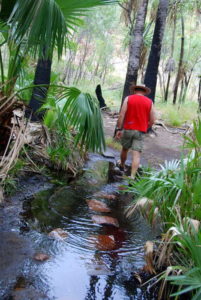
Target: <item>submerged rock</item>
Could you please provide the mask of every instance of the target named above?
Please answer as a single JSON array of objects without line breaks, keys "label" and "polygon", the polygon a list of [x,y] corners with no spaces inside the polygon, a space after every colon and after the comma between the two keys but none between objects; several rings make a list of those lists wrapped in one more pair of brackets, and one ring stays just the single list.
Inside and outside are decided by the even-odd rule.
[{"label": "submerged rock", "polygon": [[110,225],[114,226],[118,228],[119,227],[119,223],[117,219],[112,217],[106,216],[101,216],[93,215],[92,218],[93,222],[97,224],[104,225]]},{"label": "submerged rock", "polygon": [[101,250],[99,251],[103,251],[114,250],[116,247],[115,239],[113,235],[99,235],[95,236],[95,235],[91,238],[93,238],[93,242],[95,245],[96,249]]},{"label": "submerged rock", "polygon": [[114,153],[110,152],[112,151],[107,150],[103,152],[102,151],[102,156],[108,158],[115,158]]},{"label": "submerged rock", "polygon": [[100,256],[97,254],[91,262],[86,264],[87,272],[88,275],[93,276],[108,275],[112,275],[112,273],[110,269],[105,263],[101,256]]},{"label": "submerged rock", "polygon": [[68,233],[62,229],[61,228],[57,228],[53,230],[47,235],[49,236],[56,239],[61,240],[65,239],[68,235]]},{"label": "submerged rock", "polygon": [[107,194],[100,192],[95,194],[92,196],[105,199],[110,200],[115,200],[116,199],[116,195],[111,194]]},{"label": "submerged rock", "polygon": [[44,261],[48,260],[50,257],[50,256],[44,253],[36,253],[34,256],[34,258],[35,260],[43,262]]},{"label": "submerged rock", "polygon": [[111,209],[107,207],[107,205],[103,202],[93,199],[89,200],[87,200],[87,203],[90,209],[97,212],[111,212]]}]

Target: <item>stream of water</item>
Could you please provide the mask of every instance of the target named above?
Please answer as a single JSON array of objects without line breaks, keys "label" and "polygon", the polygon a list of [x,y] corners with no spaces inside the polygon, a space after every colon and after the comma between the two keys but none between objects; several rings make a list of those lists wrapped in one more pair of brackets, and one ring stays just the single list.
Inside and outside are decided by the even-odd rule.
[{"label": "stream of water", "polygon": [[[32,201],[24,201],[24,210],[21,216],[22,220],[21,232],[30,242],[35,252],[48,254],[50,259],[43,262],[37,262],[33,259],[27,260],[21,276],[15,286],[21,294],[20,298],[9,298],[24,300],[34,299],[81,300],[101,300],[112,299],[116,300],[137,299],[156,299],[154,293],[149,291],[148,287],[141,288],[134,278],[133,273],[144,266],[143,248],[146,241],[154,239],[156,234],[138,214],[131,219],[125,219],[124,210],[129,201],[129,195],[120,193],[119,187],[122,182],[116,182],[112,172],[113,166],[111,162],[104,160],[101,156],[93,155],[86,164],[83,175],[67,186],[53,188],[36,194]],[[89,209],[86,200],[97,199],[104,202],[111,209],[111,213],[99,213]],[[93,222],[93,216],[111,216],[119,221],[119,226],[105,225],[100,225]],[[57,240],[47,234],[56,228],[60,228],[66,231],[67,237],[63,240]],[[117,195],[116,199],[105,199],[104,195],[112,195]],[[109,244],[100,238],[110,236]],[[32,286],[37,295],[31,290]]]}]

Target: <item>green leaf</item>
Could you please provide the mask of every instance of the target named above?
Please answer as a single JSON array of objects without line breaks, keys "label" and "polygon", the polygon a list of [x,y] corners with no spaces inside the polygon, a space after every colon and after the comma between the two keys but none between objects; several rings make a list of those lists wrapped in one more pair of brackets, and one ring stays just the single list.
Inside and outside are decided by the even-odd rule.
[{"label": "green leaf", "polygon": [[12,29],[11,38],[18,42],[26,39],[28,49],[32,49],[35,54],[37,53],[41,56],[50,57],[51,59],[55,47],[57,47],[59,58],[62,54],[62,52],[66,45],[67,34],[69,34],[79,26],[80,26],[82,21],[80,17],[84,16],[89,9],[95,6],[115,3],[117,0],[67,0],[69,1],[61,0],[16,0],[16,3],[9,20]]}]

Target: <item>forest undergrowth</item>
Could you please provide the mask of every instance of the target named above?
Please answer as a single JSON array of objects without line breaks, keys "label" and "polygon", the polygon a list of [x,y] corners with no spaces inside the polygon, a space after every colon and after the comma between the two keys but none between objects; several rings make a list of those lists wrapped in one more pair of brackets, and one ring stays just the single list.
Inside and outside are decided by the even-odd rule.
[{"label": "forest undergrowth", "polygon": [[[154,226],[161,226],[162,233],[161,240],[155,241],[155,248],[153,254],[153,259],[150,263],[153,267],[150,273],[159,275],[155,276],[162,281],[159,299],[164,299],[164,292],[166,293],[164,281],[170,283],[172,288],[168,288],[168,295],[165,299],[169,299],[170,294],[177,299],[180,295],[184,294],[191,299],[196,300],[200,299],[201,291],[201,230],[200,226],[201,216],[201,204],[200,200],[201,194],[200,178],[201,174],[201,121],[199,118],[198,121],[194,121],[194,126],[190,136],[185,136],[184,149],[188,150],[188,156],[182,156],[180,160],[167,161],[161,166],[159,170],[153,170],[145,171],[143,175],[135,181],[129,180],[129,186],[126,191],[134,195],[133,203],[127,209],[127,216],[131,215],[137,210]],[[175,293],[175,286],[177,287]]]}]

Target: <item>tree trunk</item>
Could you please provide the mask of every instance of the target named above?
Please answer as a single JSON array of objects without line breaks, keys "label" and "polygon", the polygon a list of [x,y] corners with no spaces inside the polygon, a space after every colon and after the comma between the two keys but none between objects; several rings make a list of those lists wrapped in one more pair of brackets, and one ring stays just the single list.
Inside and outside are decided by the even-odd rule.
[{"label": "tree trunk", "polygon": [[181,105],[183,97],[184,84],[184,80],[181,80],[180,89],[179,102]]},{"label": "tree trunk", "polygon": [[101,86],[102,85],[98,84],[95,91],[97,98],[98,99],[100,108],[106,107],[106,104],[104,99],[102,95],[102,91]]},{"label": "tree trunk", "polygon": [[154,102],[155,95],[157,82],[157,78],[158,70],[160,59],[162,44],[167,14],[168,14],[168,10],[169,0],[160,0],[158,8],[155,27],[154,32],[151,49],[148,61],[147,69],[146,70],[144,83],[147,86],[151,89],[151,93],[149,96],[152,100]]},{"label": "tree trunk", "polygon": [[169,88],[171,76],[171,72],[168,72],[168,76],[166,88],[165,93],[164,101],[167,102],[168,98]]},{"label": "tree trunk", "polygon": [[[175,38],[176,26],[177,17],[176,19],[176,13],[175,11],[174,22],[173,29],[172,38],[171,53],[171,57],[173,60],[174,50]],[[170,83],[171,75],[172,70],[169,70],[168,72],[168,76],[166,88],[165,93],[164,101],[167,102],[168,98],[169,91],[169,87]]]},{"label": "tree trunk", "polygon": [[86,58],[88,54],[89,47],[88,47],[90,43],[91,39],[91,37],[89,36],[87,36],[84,48],[84,50],[82,58],[80,58],[79,66],[78,71],[78,73],[74,79],[74,83],[75,81],[76,85],[79,81],[81,79],[84,67],[84,64],[86,60]]},{"label": "tree trunk", "polygon": [[29,105],[30,108],[32,113],[32,121],[42,120],[43,116],[43,112],[37,112],[46,98],[49,84],[50,84],[51,68],[51,63],[52,63],[50,59],[39,59],[37,65],[35,73],[34,84],[35,85],[40,85],[44,84],[47,85],[47,87],[34,87],[33,90],[31,99]]},{"label": "tree trunk", "polygon": [[181,80],[181,75],[183,62],[184,50],[184,19],[182,15],[181,20],[182,30],[181,43],[181,47],[179,63],[178,70],[174,86],[173,95],[173,104],[176,104],[178,88],[180,80]]},{"label": "tree trunk", "polygon": [[198,105],[199,103],[198,111],[201,112],[201,75],[199,81],[198,95]]},{"label": "tree trunk", "polygon": [[139,6],[139,8],[137,14],[135,26],[131,34],[131,39],[129,51],[129,58],[126,77],[124,87],[122,102],[122,104],[124,100],[130,93],[130,86],[132,83],[136,84],[140,60],[140,54],[143,41],[143,35],[145,20],[146,17],[148,0],[142,0]]}]

